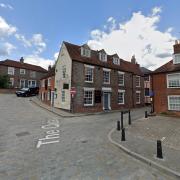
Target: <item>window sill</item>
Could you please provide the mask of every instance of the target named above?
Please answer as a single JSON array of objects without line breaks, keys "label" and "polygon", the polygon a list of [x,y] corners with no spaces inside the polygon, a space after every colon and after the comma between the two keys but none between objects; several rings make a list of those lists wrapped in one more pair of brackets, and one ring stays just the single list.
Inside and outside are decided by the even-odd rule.
[{"label": "window sill", "polygon": [[95,83],[92,81],[85,81],[85,83]]},{"label": "window sill", "polygon": [[94,104],[84,104],[84,107],[90,107],[94,106]]}]

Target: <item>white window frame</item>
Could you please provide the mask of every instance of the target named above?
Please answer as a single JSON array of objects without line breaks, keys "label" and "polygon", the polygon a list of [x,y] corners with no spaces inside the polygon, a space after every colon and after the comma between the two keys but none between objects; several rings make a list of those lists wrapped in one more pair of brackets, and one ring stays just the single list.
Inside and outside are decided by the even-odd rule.
[{"label": "white window frame", "polygon": [[[84,94],[83,98],[84,102],[84,106],[94,106],[94,89],[96,88],[84,88]],[[90,104],[85,104],[85,92],[92,92],[92,103]]]},{"label": "white window frame", "polygon": [[83,47],[81,47],[81,56],[87,57],[91,57],[91,50]]},{"label": "white window frame", "polygon": [[65,79],[66,77],[66,66],[63,66],[62,69],[62,78]]},{"label": "white window frame", "polygon": [[[179,64],[180,62],[180,53],[176,54],[174,54],[173,57],[173,64]],[[178,58],[179,58],[179,59],[178,60]]]},{"label": "white window frame", "polygon": [[116,57],[113,57],[113,64],[120,65],[120,59]]},{"label": "white window frame", "polygon": [[48,78],[48,86],[51,86],[51,78]]},{"label": "white window frame", "polygon": [[[141,77],[140,76],[136,76],[135,80],[136,86],[136,87],[140,87],[140,86],[141,82],[140,84],[141,80]],[[137,77],[139,80],[137,85]]]},{"label": "white window frame", "polygon": [[9,80],[10,84],[9,82],[10,87],[13,87],[14,85],[14,78],[10,78]]},{"label": "white window frame", "polygon": [[[178,82],[179,86],[176,87],[171,87],[169,86],[169,78],[170,76],[177,75],[180,77],[180,73],[172,73],[172,74],[167,74],[166,79],[167,79],[167,88],[180,88],[180,78],[177,78],[176,81]],[[174,80],[175,81],[175,80]]]},{"label": "white window frame", "polygon": [[[140,104],[141,102],[141,91],[136,91],[136,104]],[[139,101],[137,101],[137,94],[139,94]]]},{"label": "white window frame", "polygon": [[[123,105],[125,104],[125,90],[118,90],[118,104]],[[119,93],[122,93],[123,94],[122,98],[123,96],[123,102],[121,103],[119,103]]]},{"label": "white window frame", "polygon": [[[28,87],[36,87],[37,83],[36,80],[28,80]],[[32,86],[32,82],[34,81],[35,82],[35,86]],[[29,84],[30,81],[30,86]]]},{"label": "white window frame", "polygon": [[10,75],[14,75],[15,69],[14,67],[8,67],[8,74]]},{"label": "white window frame", "polygon": [[[179,109],[172,109],[170,104],[170,100],[171,96],[173,98],[180,98],[180,95],[169,95],[168,98],[168,110],[173,111],[180,111],[180,99],[179,102]],[[176,105],[176,103],[173,104]]]},{"label": "white window frame", "polygon": [[[111,69],[103,68],[103,84],[110,84],[111,78]],[[105,82],[104,79],[104,72],[108,72],[109,74],[109,82]]]},{"label": "white window frame", "polygon": [[[85,68],[85,82],[87,82],[87,83],[93,83],[94,80],[94,66],[91,66],[91,65],[84,65],[84,68]],[[92,80],[90,81],[86,79],[86,76],[88,76],[88,75],[92,75]],[[87,69],[89,68],[90,69],[92,70],[92,74],[89,74],[87,73],[88,72]],[[87,74],[86,73],[87,73]]]},{"label": "white window frame", "polygon": [[[118,71],[118,85],[120,86],[124,86],[124,74],[126,73]],[[123,83],[121,85],[119,82],[119,76],[122,75],[123,75]]]},{"label": "white window frame", "polygon": [[26,70],[24,69],[20,69],[20,73],[21,75],[25,75],[26,74]]},{"label": "white window frame", "polygon": [[[26,80],[24,79],[20,79],[20,84],[20,88],[25,88],[26,84]],[[22,80],[24,83],[24,87],[21,86],[22,84]]]},{"label": "white window frame", "polygon": [[62,103],[65,103],[66,101],[66,95],[65,90],[61,90],[61,99]]},{"label": "white window frame", "polygon": [[107,62],[107,54],[103,52],[100,52],[99,55],[99,59],[104,62]]}]

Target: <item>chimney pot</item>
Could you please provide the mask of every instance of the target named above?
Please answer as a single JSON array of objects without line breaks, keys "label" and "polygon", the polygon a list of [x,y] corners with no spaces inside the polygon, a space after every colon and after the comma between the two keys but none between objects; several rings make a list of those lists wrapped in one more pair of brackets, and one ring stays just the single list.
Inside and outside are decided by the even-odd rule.
[{"label": "chimney pot", "polygon": [[20,63],[24,63],[24,58],[22,56],[20,59]]},{"label": "chimney pot", "polygon": [[131,59],[131,63],[136,64],[136,59],[134,54]]}]

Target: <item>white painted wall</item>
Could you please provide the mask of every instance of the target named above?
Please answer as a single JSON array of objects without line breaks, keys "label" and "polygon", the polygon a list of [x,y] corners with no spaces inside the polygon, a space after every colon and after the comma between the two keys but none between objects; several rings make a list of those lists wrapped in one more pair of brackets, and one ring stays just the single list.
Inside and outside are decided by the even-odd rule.
[{"label": "white painted wall", "polygon": [[[58,108],[67,109],[65,110],[70,110],[71,106],[70,107],[71,101],[71,97],[70,93],[71,85],[71,81],[72,65],[72,61],[66,47],[64,43],[63,43],[61,47],[60,51],[56,65],[55,79],[55,87],[57,90],[57,97],[54,101],[54,106]],[[63,84],[65,83],[69,84],[69,90],[65,89],[65,102],[62,102],[62,95],[61,91],[63,90]],[[66,66],[66,78],[63,78],[63,74],[62,72],[63,66]]]}]

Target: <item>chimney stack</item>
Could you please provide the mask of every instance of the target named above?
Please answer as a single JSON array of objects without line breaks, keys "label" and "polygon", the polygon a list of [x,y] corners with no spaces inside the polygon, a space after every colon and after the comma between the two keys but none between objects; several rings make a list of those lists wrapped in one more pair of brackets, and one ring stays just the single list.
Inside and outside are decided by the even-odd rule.
[{"label": "chimney stack", "polygon": [[136,59],[134,54],[131,59],[131,63],[136,64]]},{"label": "chimney stack", "polygon": [[24,58],[22,56],[20,59],[20,63],[24,63]]},{"label": "chimney stack", "polygon": [[175,43],[173,47],[174,49],[174,54],[180,54],[180,40],[175,40]]},{"label": "chimney stack", "polygon": [[51,65],[48,66],[48,71],[52,70],[51,69]]}]

